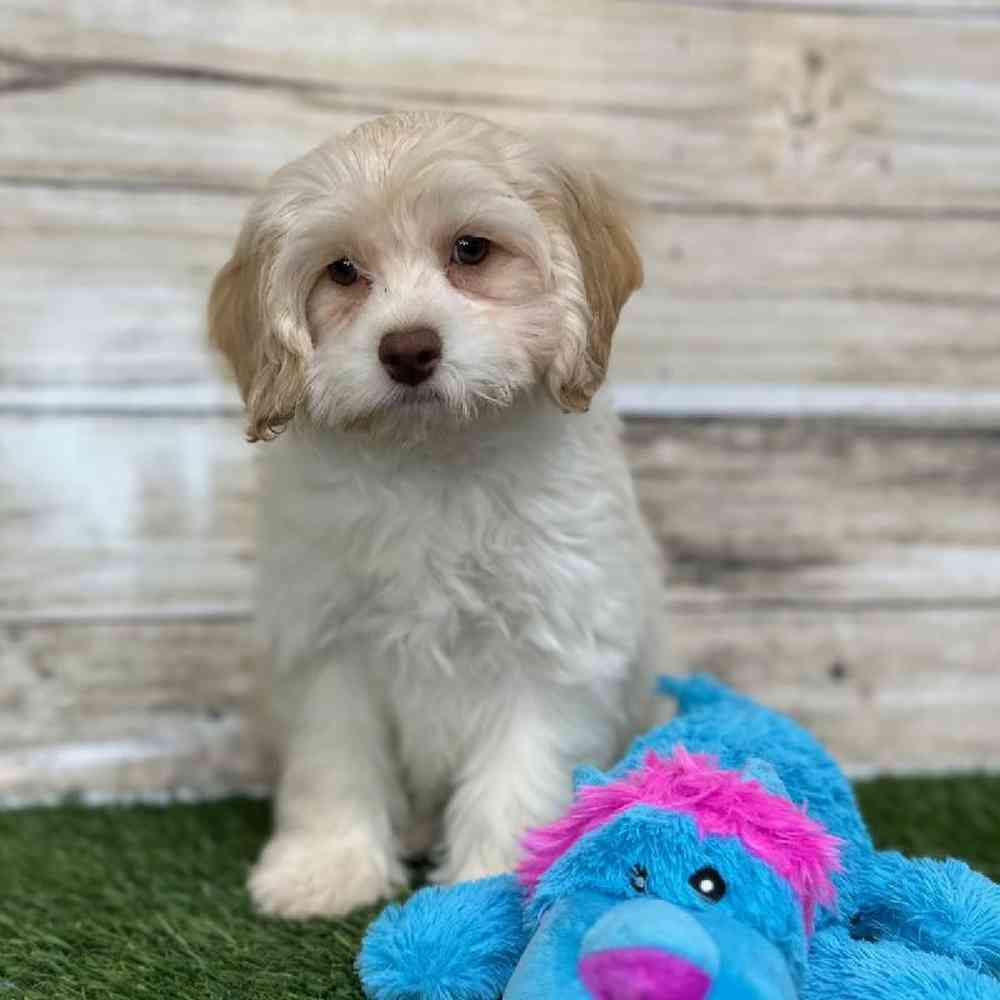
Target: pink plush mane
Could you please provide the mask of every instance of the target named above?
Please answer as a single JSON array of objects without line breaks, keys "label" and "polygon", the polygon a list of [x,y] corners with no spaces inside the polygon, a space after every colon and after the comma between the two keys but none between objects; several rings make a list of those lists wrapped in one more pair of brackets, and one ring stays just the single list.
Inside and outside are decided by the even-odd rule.
[{"label": "pink plush mane", "polygon": [[767,864],[791,886],[801,903],[807,930],[811,934],[817,905],[831,905],[837,896],[830,876],[840,869],[839,853],[840,841],[793,803],[738,772],[721,769],[713,756],[690,754],[681,746],[668,759],[649,752],[640,768],[609,784],[583,787],[567,813],[557,821],[529,832],[522,841],[525,855],[518,869],[519,880],[532,893],[547,870],[585,834],[600,828],[634,807],[646,806],[691,816],[702,837],[713,835],[738,838],[747,852]]}]

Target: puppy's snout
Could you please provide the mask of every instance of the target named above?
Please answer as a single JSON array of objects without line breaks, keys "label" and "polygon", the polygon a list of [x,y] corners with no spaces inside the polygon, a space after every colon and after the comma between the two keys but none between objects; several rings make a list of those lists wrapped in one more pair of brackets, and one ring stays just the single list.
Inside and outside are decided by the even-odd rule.
[{"label": "puppy's snout", "polygon": [[439,363],[442,353],[442,341],[437,331],[431,328],[424,327],[386,333],[380,341],[378,354],[380,362],[394,381],[414,386],[428,379]]}]

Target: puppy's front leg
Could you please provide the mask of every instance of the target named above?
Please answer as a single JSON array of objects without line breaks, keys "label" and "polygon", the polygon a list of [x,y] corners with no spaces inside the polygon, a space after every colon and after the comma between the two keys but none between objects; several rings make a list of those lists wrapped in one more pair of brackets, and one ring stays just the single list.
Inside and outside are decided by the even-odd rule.
[{"label": "puppy's front leg", "polygon": [[252,872],[248,886],[258,911],[290,918],[339,915],[395,893],[406,881],[391,828],[406,806],[391,756],[386,723],[360,668],[340,664],[314,670],[297,680],[296,708],[290,715],[281,776],[275,803],[275,831]]},{"label": "puppy's front leg", "polygon": [[476,733],[476,742],[460,774],[445,814],[444,860],[432,876],[435,881],[448,883],[470,880],[511,871],[518,860],[521,837],[528,828],[554,820],[571,800],[573,766],[583,762],[605,765],[616,755],[621,720],[615,720],[593,691],[568,686],[555,688],[525,688],[498,704],[495,714],[469,729]]}]

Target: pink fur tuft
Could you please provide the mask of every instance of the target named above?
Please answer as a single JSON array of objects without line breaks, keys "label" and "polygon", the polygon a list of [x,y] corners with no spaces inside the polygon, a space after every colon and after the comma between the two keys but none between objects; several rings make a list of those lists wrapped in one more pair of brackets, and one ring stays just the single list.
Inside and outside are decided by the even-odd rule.
[{"label": "pink fur tuft", "polygon": [[830,876],[840,870],[840,841],[793,803],[737,771],[722,770],[712,756],[690,754],[681,746],[667,759],[650,751],[640,768],[609,784],[584,787],[566,814],[555,822],[529,832],[522,841],[525,855],[518,869],[519,880],[532,893],[547,870],[585,834],[600,828],[632,808],[643,805],[692,816],[702,837],[712,835],[739,838],[747,852],[767,864],[792,887],[802,906],[807,932],[811,934],[817,905],[832,905],[837,895]]}]

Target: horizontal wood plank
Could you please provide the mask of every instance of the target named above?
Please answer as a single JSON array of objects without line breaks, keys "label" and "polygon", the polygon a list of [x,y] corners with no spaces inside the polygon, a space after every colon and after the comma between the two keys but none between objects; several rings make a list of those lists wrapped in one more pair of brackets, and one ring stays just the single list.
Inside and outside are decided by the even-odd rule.
[{"label": "horizontal wood plank", "polygon": [[[946,428],[992,430],[1000,423],[1000,390],[956,390],[927,388],[836,385],[626,383],[616,381],[607,389],[618,412],[626,419],[721,419],[744,420],[806,419],[889,424],[900,427]],[[189,384],[91,384],[0,386],[0,414],[16,416],[130,416],[164,420],[180,417],[243,417],[244,407],[234,383],[221,381]]]},{"label": "horizontal wood plank", "polygon": [[[595,162],[643,202],[710,209],[744,204],[762,209],[913,213],[1000,212],[1000,148],[992,139],[1000,128],[1000,81],[960,57],[966,32],[960,22],[927,25],[918,39],[912,63],[878,66],[884,57],[866,38],[839,38],[826,28],[814,39],[786,16],[751,46],[733,30],[740,18],[700,15],[695,39],[678,56],[683,68],[674,70],[654,107],[571,105],[502,98],[508,70],[500,68],[479,96],[452,79],[450,93],[384,92],[352,76],[349,80],[302,85],[280,79],[248,81],[234,71],[230,74],[51,56],[34,60],[0,56],[2,128],[11,138],[0,147],[0,177],[44,179],[77,185],[174,186],[220,190],[256,190],[275,168],[373,115],[416,107],[439,107],[485,116],[537,136],[583,161]],[[875,31],[895,47],[898,25],[881,23]],[[589,79],[588,65],[565,66],[573,82]],[[709,77],[700,62],[708,49],[721,63]],[[1000,21],[978,29],[1000,47]],[[685,86],[678,86],[673,72],[684,73]]]},{"label": "horizontal wood plank", "polygon": [[[640,237],[647,262],[647,285],[627,306],[616,341],[612,375],[620,382],[813,382],[996,388],[1000,383],[1000,300],[993,278],[1000,270],[1000,242],[989,220],[838,220],[663,212],[644,219]],[[214,383],[219,367],[204,344],[204,303],[211,277],[227,256],[247,203],[246,196],[211,193],[117,192],[0,187],[0,206],[9,238],[0,245],[0,284],[8,290],[0,333],[0,382],[21,386],[61,384],[182,385]]]},{"label": "horizontal wood plank", "polygon": [[679,664],[703,666],[809,723],[854,771],[1000,768],[1000,502],[1000,352],[1000,236],[1000,13],[989,0],[581,1],[532,0],[512,5],[434,0],[420,6],[388,0],[334,10],[313,0],[286,7],[241,1],[210,8],[190,0],[155,8],[130,0],[64,6],[18,0],[8,5],[0,51],[0,283],[6,294],[0,353],[0,804],[62,795],[209,794],[259,787],[266,777],[255,723],[251,596],[254,580],[252,450],[241,441],[237,398],[204,348],[203,309],[209,280],[225,258],[250,195],[275,167],[331,133],[392,108],[447,107],[487,116],[543,136],[621,179],[638,199],[648,284],[627,308],[615,347],[614,376],[633,413],[672,414],[679,419],[630,422],[627,439],[642,504],[673,566],[670,596]]},{"label": "horizontal wood plank", "polygon": [[6,294],[4,317],[0,322],[0,382],[17,385],[65,383],[181,385],[212,382],[223,370],[206,349],[204,315],[208,289],[215,271],[224,263],[239,227],[248,199],[216,195],[188,196],[80,191],[55,192],[44,188],[7,188],[0,188],[0,211],[6,213],[6,238],[0,245],[0,283]]},{"label": "horizontal wood plank", "polygon": [[[292,22],[283,14],[250,17],[236,5],[208,33],[190,12],[150,19],[145,8],[93,5],[87,21],[25,3],[14,13],[14,35],[34,61],[7,65],[17,89],[8,97],[21,149],[4,169],[31,174],[40,165],[62,176],[140,175],[213,184],[252,183],[311,140],[372,113],[416,103],[454,105],[543,131],[548,107],[573,109],[578,136],[591,132],[590,151],[627,165],[647,198],[772,203],[999,206],[995,135],[1000,108],[995,62],[988,58],[1000,28],[995,20],[964,16],[906,19],[889,8],[881,18],[807,17],[793,11],[640,4],[582,4],[568,20],[561,4],[541,4],[497,21],[494,7],[438,3],[428,11],[388,4],[355,12],[299,6]],[[39,112],[39,102],[51,109],[53,87],[67,87],[62,124]],[[99,143],[84,126],[94,107],[107,109]],[[179,94],[178,67],[191,71],[200,95]],[[155,121],[153,141],[136,143],[128,120],[143,133]],[[207,133],[195,143],[183,128],[200,119]],[[94,101],[92,76],[104,73],[106,94]],[[121,83],[127,74],[153,77]]]},{"label": "horizontal wood plank", "polygon": [[1000,16],[994,0],[673,0],[678,3],[687,3],[730,10],[737,7],[786,12],[821,12],[831,16],[882,16],[888,13],[896,13],[911,17],[928,16],[933,17]]},{"label": "horizontal wood plank", "polygon": [[[45,624],[0,626],[0,804],[45,800],[72,793],[94,801],[138,795],[181,794],[210,795],[265,786],[268,772],[255,719],[255,649],[249,622],[191,621],[166,624]],[[998,611],[993,609],[873,610],[864,615],[771,608],[748,613],[734,608],[694,615],[675,608],[672,621],[677,670],[703,669],[797,717],[824,740],[852,772],[1000,769],[1000,740],[995,722],[1000,700]]]},{"label": "horizontal wood plank", "polygon": [[1000,704],[1000,607],[985,609],[870,610],[860,613],[825,608],[815,611],[772,608],[742,612],[731,607],[706,616],[675,612],[673,634],[681,669],[705,669],[805,723],[829,746],[852,773],[1000,769],[1000,730],[995,722]]},{"label": "horizontal wood plank", "polygon": [[70,625],[0,626],[0,805],[40,801],[67,794],[80,795],[91,801],[165,792],[203,796],[259,787],[266,775],[261,743],[254,722],[254,663],[249,624],[189,621],[165,625]]},{"label": "horizontal wood plank", "polygon": [[791,421],[770,423],[654,421],[629,425],[630,456],[644,510],[673,563],[672,594],[699,604],[706,601],[846,605],[908,601],[996,601],[1000,595],[991,565],[1000,565],[1000,513],[996,485],[1000,478],[1000,440],[995,433],[966,434]]},{"label": "horizontal wood plank", "polygon": [[137,421],[133,418],[3,418],[0,426],[0,617],[17,620],[24,616],[154,617],[195,608],[246,609],[252,582],[253,471],[250,447],[243,441],[239,419],[184,419]]},{"label": "horizontal wood plank", "polygon": [[[659,421],[629,425],[630,454],[643,507],[673,564],[672,597],[687,609],[783,604],[809,606],[996,604],[1000,599],[1000,440],[994,432],[942,432],[801,422],[747,422]],[[0,417],[0,607],[6,620],[164,617],[200,610],[239,615],[248,610],[253,578],[253,448],[242,441],[238,419],[178,416],[163,420],[92,416]]]},{"label": "horizontal wood plank", "polygon": [[862,18],[846,7],[835,18],[792,5],[668,4],[591,0],[568,9],[554,0],[509,6],[440,0],[417,7],[393,0],[336,10],[316,2],[264,9],[245,0],[208,12],[192,0],[151,11],[144,4],[96,0],[82,9],[22,0],[8,13],[8,35],[18,47],[8,54],[4,119],[12,137],[1,172],[74,178],[158,179],[172,183],[255,185],[280,163],[330,132],[390,108],[437,105],[484,113],[543,134],[560,133],[576,150],[625,167],[644,198],[678,203],[1000,209],[1000,152],[994,139],[1000,126],[999,19],[964,8],[928,8],[935,16],[907,17],[914,7],[868,4]]},{"label": "horizontal wood plank", "polygon": [[[995,429],[1000,421],[1000,390],[958,390],[917,387],[811,384],[807,385],[711,383],[707,384],[649,383],[614,383],[611,388],[616,408],[627,419],[731,419],[735,420],[814,419],[892,424],[901,427]],[[16,394],[0,390],[0,410],[18,405]],[[23,397],[20,404],[39,403],[37,391]],[[45,412],[45,404],[37,406],[37,412]]]}]

